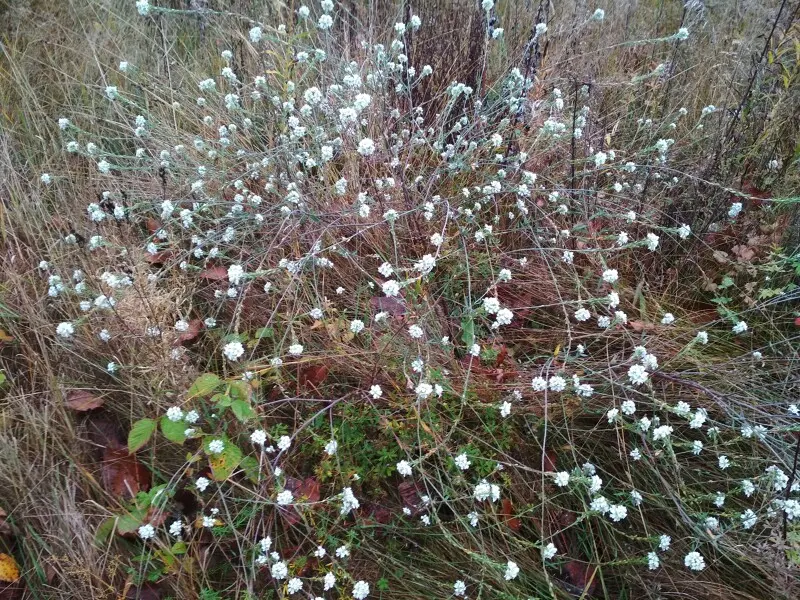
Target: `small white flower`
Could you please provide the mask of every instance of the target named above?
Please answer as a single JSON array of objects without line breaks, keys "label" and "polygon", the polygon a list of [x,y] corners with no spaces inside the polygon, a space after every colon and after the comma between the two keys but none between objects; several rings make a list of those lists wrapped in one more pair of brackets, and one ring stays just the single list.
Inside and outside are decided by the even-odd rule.
[{"label": "small white flower", "polygon": [[266,431],[262,430],[257,430],[252,432],[250,438],[251,442],[257,445],[263,446],[267,439],[267,435]]},{"label": "small white flower", "polygon": [[591,317],[591,314],[586,308],[582,307],[575,311],[574,316],[577,321],[582,322],[588,321]]},{"label": "small white flower", "polygon": [[423,337],[424,333],[423,329],[415,324],[408,327],[408,332],[411,337],[415,339],[419,339]]},{"label": "small white flower", "polygon": [[176,406],[172,406],[167,410],[166,415],[169,421],[176,422],[181,421],[184,417],[183,410]]},{"label": "small white flower", "polygon": [[615,522],[618,522],[625,519],[627,516],[627,507],[620,505],[612,505],[608,511],[608,515],[611,520]]},{"label": "small white flower", "polygon": [[508,561],[504,575],[505,580],[511,580],[515,579],[518,575],[520,570],[517,564],[512,561]]},{"label": "small white flower", "polygon": [[293,502],[293,493],[289,490],[283,490],[277,495],[276,500],[278,505],[282,506],[289,505]]},{"label": "small white flower", "polygon": [[647,382],[649,376],[644,366],[636,364],[631,366],[628,371],[628,376],[631,383],[638,386]]},{"label": "small white flower", "polygon": [[61,322],[56,328],[56,334],[60,337],[66,339],[70,339],[74,335],[75,331],[74,325],[69,322]]},{"label": "small white flower", "polygon": [[704,569],[706,565],[704,559],[702,555],[696,551],[692,551],[685,556],[684,561],[685,566],[690,569],[696,571],[700,571]]},{"label": "small white flower", "polygon": [[294,344],[289,347],[288,351],[290,355],[294,356],[298,356],[302,354],[303,352],[303,346],[300,344]]},{"label": "small white flower", "polygon": [[397,471],[401,476],[406,477],[412,475],[412,468],[410,464],[404,460],[400,460],[396,465]]},{"label": "small white flower", "polygon": [[466,594],[466,586],[465,582],[461,580],[457,580],[453,586],[453,595],[459,597],[464,597]]},{"label": "small white flower", "polygon": [[273,578],[277,580],[281,580],[285,579],[288,575],[288,568],[285,562],[279,561],[272,565],[270,571]]},{"label": "small white flower", "polygon": [[544,391],[547,387],[547,380],[540,376],[532,378],[531,386],[533,390],[539,392]]},{"label": "small white flower", "polygon": [[648,570],[655,570],[659,568],[660,564],[660,560],[655,552],[650,552],[647,554],[648,566]]},{"label": "small white flower", "polygon": [[545,560],[549,560],[556,556],[558,550],[556,546],[551,542],[542,550],[542,555]]},{"label": "small white flower", "polygon": [[666,313],[665,313],[660,322],[664,325],[671,325],[675,320],[674,314],[668,312]]},{"label": "small white flower", "polygon": [[245,351],[243,345],[239,341],[234,341],[226,344],[223,348],[223,354],[229,361],[234,362],[241,358]]},{"label": "small white flower", "polygon": [[359,141],[357,150],[359,154],[366,157],[372,155],[375,151],[376,147],[374,141],[369,138],[365,138]]},{"label": "small white flower", "polygon": [[602,278],[604,282],[611,283],[615,283],[619,278],[618,271],[615,269],[606,269],[602,274]]},{"label": "small white flower", "polygon": [[327,455],[331,456],[335,455],[338,449],[338,442],[333,439],[326,443],[325,451]]},{"label": "small white flower", "polygon": [[468,458],[468,457],[465,453],[461,453],[456,457],[454,461],[456,466],[462,471],[468,470],[471,465],[471,463]]},{"label": "small white flower", "polygon": [[215,439],[208,443],[208,451],[212,454],[219,454],[223,452],[225,446],[223,441],[219,439]]},{"label": "small white flower", "polygon": [[148,524],[141,525],[138,529],[138,533],[140,537],[145,540],[152,539],[155,535],[155,529],[152,524]]},{"label": "small white flower", "polygon": [[352,596],[357,600],[364,600],[368,596],[370,589],[368,583],[362,580],[363,581],[357,581],[354,586],[352,592]]},{"label": "small white flower", "polygon": [[567,471],[563,471],[554,474],[554,482],[556,486],[561,487],[566,487],[569,483],[570,479],[570,475]]},{"label": "small white flower", "polygon": [[732,329],[733,333],[738,334],[744,333],[748,330],[748,326],[746,322],[744,321],[739,321],[734,325]]},{"label": "small white flower", "polygon": [[653,440],[658,441],[664,439],[669,439],[669,438],[673,431],[672,427],[667,425],[663,425],[658,427],[653,430]]},{"label": "small white flower", "polygon": [[646,244],[647,248],[651,251],[655,251],[658,246],[659,242],[659,237],[653,233],[648,233],[646,237]]},{"label": "small white flower", "polygon": [[350,331],[355,334],[361,333],[365,327],[363,321],[356,319],[350,322]]},{"label": "small white flower", "polygon": [[199,492],[204,492],[207,488],[209,486],[210,482],[207,478],[204,477],[200,477],[196,480],[195,485]]}]

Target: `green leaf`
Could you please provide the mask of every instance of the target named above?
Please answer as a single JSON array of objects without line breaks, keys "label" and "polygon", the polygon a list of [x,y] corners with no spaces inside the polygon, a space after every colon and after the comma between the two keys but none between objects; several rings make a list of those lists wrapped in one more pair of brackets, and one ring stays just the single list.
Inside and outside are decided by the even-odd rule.
[{"label": "green leaf", "polygon": [[220,383],[220,378],[216,375],[212,373],[204,373],[195,380],[188,392],[189,398],[194,398],[211,394],[217,387]]},{"label": "green leaf", "polygon": [[131,455],[144,446],[149,441],[156,429],[157,424],[155,420],[151,419],[143,419],[134,423],[128,436],[128,448]]},{"label": "green leaf", "polygon": [[243,400],[233,400],[230,407],[235,416],[242,422],[246,422],[248,420],[256,417],[256,413],[247,401]]},{"label": "green leaf", "polygon": [[[212,473],[212,478],[217,481],[224,481],[228,479],[241,462],[243,455],[239,448],[224,436],[216,436],[208,435],[204,441],[204,449],[209,458],[209,463]],[[209,451],[209,445],[214,439],[219,439],[223,441],[224,445],[223,451],[218,454],[214,454]]]},{"label": "green leaf", "polygon": [[100,546],[104,545],[112,535],[114,531],[117,520],[115,517],[108,517],[101,522],[96,530],[94,539],[95,545]]},{"label": "green leaf", "polygon": [[182,420],[175,422],[170,420],[167,416],[163,416],[160,423],[162,434],[170,441],[181,445],[186,439],[185,431],[188,425]]},{"label": "green leaf", "polygon": [[179,541],[174,543],[171,549],[171,553],[174,555],[182,555],[186,553],[188,548],[186,542],[182,541]]},{"label": "green leaf", "polygon": [[258,460],[251,456],[247,456],[241,459],[240,465],[248,479],[254,483],[259,483],[260,466]]},{"label": "green leaf", "polygon": [[249,401],[252,389],[249,384],[243,381],[232,381],[229,385],[229,393],[232,398],[239,400]]},{"label": "green leaf", "polygon": [[132,533],[138,529],[143,524],[144,512],[138,511],[121,515],[116,520],[116,529],[118,533],[122,535]]},{"label": "green leaf", "polygon": [[274,338],[274,329],[271,327],[264,327],[259,329],[255,333],[255,339],[270,338]]},{"label": "green leaf", "polygon": [[7,378],[6,374],[2,371],[0,371],[0,385],[1,385],[6,382]]},{"label": "green leaf", "polygon": [[462,330],[461,339],[465,345],[469,348],[474,344],[475,337],[474,330],[474,321],[471,315],[463,317],[461,322]]},{"label": "green leaf", "polygon": [[214,403],[221,407],[227,407],[231,405],[232,400],[230,396],[222,393],[219,393],[212,396],[210,400]]}]

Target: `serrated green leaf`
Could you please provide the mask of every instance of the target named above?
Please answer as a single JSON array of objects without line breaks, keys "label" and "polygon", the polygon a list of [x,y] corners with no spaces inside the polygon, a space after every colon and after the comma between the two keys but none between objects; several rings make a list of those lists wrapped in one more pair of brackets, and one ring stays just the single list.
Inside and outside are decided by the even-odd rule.
[{"label": "serrated green leaf", "polygon": [[[209,463],[212,473],[212,478],[217,481],[224,481],[228,479],[241,462],[243,455],[241,451],[238,447],[225,437],[211,436],[206,436],[204,443],[204,448],[209,458]],[[222,453],[214,454],[209,451],[208,446],[213,439],[222,439],[224,446]]]},{"label": "serrated green leaf", "polygon": [[235,400],[231,402],[230,407],[237,419],[243,422],[256,417],[256,413],[250,405],[250,403],[244,400]]},{"label": "serrated green leaf", "polygon": [[197,378],[191,386],[188,392],[189,399],[209,395],[220,385],[220,378],[216,375],[212,373],[204,373]]},{"label": "serrated green leaf", "polygon": [[185,431],[188,425],[182,420],[175,422],[170,420],[167,416],[163,416],[160,423],[162,434],[170,441],[181,445],[186,439]]},{"label": "serrated green leaf", "polygon": [[254,483],[258,483],[259,479],[260,466],[258,460],[251,456],[245,456],[240,462],[240,466],[249,480]]},{"label": "serrated green leaf", "polygon": [[252,389],[249,384],[243,381],[232,381],[229,385],[229,394],[233,399],[240,400],[249,401]]},{"label": "serrated green leaf", "polygon": [[134,423],[128,436],[128,448],[130,453],[133,454],[148,443],[156,429],[157,424],[155,420],[151,419],[143,419]]},{"label": "serrated green leaf", "polygon": [[117,520],[115,517],[108,517],[100,523],[95,533],[94,540],[95,545],[100,546],[104,545],[112,535],[114,531]]},{"label": "serrated green leaf", "polygon": [[259,329],[255,333],[255,339],[270,338],[274,338],[274,329],[271,327],[264,327]]},{"label": "serrated green leaf", "polygon": [[230,406],[232,401],[231,397],[227,394],[219,393],[212,396],[210,400],[214,403],[221,407],[226,407]]},{"label": "serrated green leaf", "polygon": [[471,315],[463,317],[461,323],[462,330],[461,339],[467,348],[470,348],[474,343],[475,338],[474,329],[474,321]]}]

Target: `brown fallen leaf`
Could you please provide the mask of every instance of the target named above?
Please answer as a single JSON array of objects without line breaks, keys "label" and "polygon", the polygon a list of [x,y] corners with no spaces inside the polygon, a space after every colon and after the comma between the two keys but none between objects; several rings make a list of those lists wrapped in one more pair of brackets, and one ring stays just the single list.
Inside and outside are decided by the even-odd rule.
[{"label": "brown fallen leaf", "polygon": [[386,312],[393,316],[400,316],[406,314],[406,309],[405,305],[401,299],[396,297],[374,297],[370,299],[370,304],[377,312]]},{"label": "brown fallen leaf", "polygon": [[505,519],[506,524],[514,531],[519,531],[521,527],[521,522],[519,518],[514,517],[514,508],[510,499],[506,498],[502,500],[500,513]]},{"label": "brown fallen leaf", "polygon": [[190,343],[197,339],[204,326],[203,322],[198,319],[194,319],[188,322],[188,329],[177,336],[175,343],[176,346],[183,345]]},{"label": "brown fallen leaf", "polygon": [[325,365],[314,365],[303,368],[300,372],[299,377],[299,385],[302,387],[318,387],[326,378],[330,369]]},{"label": "brown fallen leaf", "polygon": [[126,591],[124,597],[125,600],[160,600],[163,596],[163,591],[161,587],[154,583],[146,583],[139,587],[130,586]]},{"label": "brown fallen leaf", "polygon": [[139,462],[135,455],[130,455],[126,448],[105,448],[103,453],[102,470],[103,483],[106,491],[115,496],[126,499],[132,498],[140,491],[145,491],[149,489],[151,484],[151,475],[149,471],[143,464]]},{"label": "brown fallen leaf", "polygon": [[320,482],[314,477],[309,477],[305,479],[297,489],[296,495],[303,498],[308,502],[315,503],[320,501]]},{"label": "brown fallen leaf", "polygon": [[594,578],[594,572],[587,563],[571,560],[562,566],[562,570],[565,577],[565,582],[574,587],[574,592],[583,597],[588,597],[592,596],[596,586]]},{"label": "brown fallen leaf", "polygon": [[86,390],[71,390],[67,393],[65,402],[66,406],[71,409],[79,412],[83,412],[95,409],[101,407],[104,403],[104,398],[97,396]]},{"label": "brown fallen leaf", "polygon": [[203,279],[213,281],[219,281],[227,279],[227,269],[222,266],[214,266],[201,271],[199,275]]},{"label": "brown fallen leaf", "polygon": [[20,574],[18,566],[14,558],[8,554],[0,553],[0,582],[7,583],[11,583],[15,582],[20,578]]}]

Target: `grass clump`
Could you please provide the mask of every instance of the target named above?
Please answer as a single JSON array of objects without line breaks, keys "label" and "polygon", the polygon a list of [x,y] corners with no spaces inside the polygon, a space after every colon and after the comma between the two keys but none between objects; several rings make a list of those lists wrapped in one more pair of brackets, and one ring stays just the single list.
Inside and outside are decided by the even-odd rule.
[{"label": "grass clump", "polygon": [[798,477],[797,286],[796,24],[785,2],[749,5],[746,23],[731,8],[622,2],[606,8],[509,2],[401,4],[154,3],[89,0],[61,5],[34,28],[23,8],[12,9],[2,62],[3,254],[0,445],[0,545],[19,575],[0,583],[12,597],[334,598],[530,598],[793,597],[797,594],[800,493]]}]

